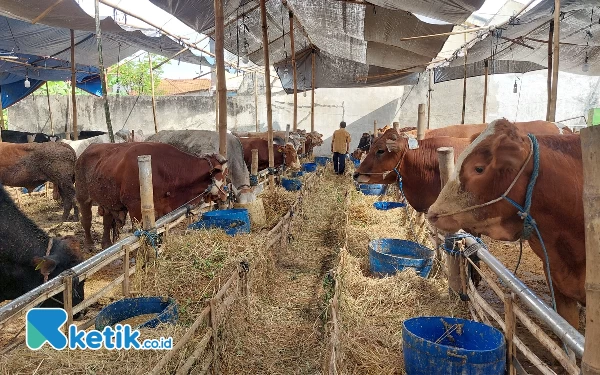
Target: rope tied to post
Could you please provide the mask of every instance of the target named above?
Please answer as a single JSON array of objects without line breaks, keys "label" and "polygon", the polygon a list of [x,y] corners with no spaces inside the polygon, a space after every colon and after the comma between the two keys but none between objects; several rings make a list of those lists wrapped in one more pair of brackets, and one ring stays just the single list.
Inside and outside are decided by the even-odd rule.
[{"label": "rope tied to post", "polygon": [[251,175],[249,176],[250,182],[250,186],[257,186],[259,181],[259,179],[258,175]]},{"label": "rope tied to post", "polygon": [[158,232],[157,234],[155,230],[148,230],[139,229],[133,232],[134,236],[135,236],[141,239],[143,238],[149,245],[151,245],[155,252],[156,257],[158,258],[158,249],[157,244],[158,246],[159,237]]}]

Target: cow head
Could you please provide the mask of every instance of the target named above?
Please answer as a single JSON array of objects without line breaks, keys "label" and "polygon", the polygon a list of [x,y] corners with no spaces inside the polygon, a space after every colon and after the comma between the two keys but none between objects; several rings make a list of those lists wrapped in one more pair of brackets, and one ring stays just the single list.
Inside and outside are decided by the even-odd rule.
[{"label": "cow head", "polygon": [[[396,182],[397,176],[393,170],[397,165],[408,148],[407,136],[399,134],[395,129],[389,129],[372,144],[368,153],[354,174],[354,180],[360,183],[379,184],[387,184]],[[392,171],[384,176],[383,172]]]},{"label": "cow head", "polygon": [[351,153],[351,157],[355,159],[356,160],[361,160],[362,157],[365,152],[359,148],[356,149],[356,150]]},{"label": "cow head", "polygon": [[204,158],[208,160],[212,166],[212,170],[208,171],[212,180],[211,183],[211,188],[207,195],[208,200],[216,200],[223,201],[227,200],[227,193],[225,189],[228,172],[228,167],[226,158],[219,154],[212,154],[210,155],[205,155]]},{"label": "cow head", "polygon": [[[531,148],[529,138],[506,119],[493,121],[463,152],[458,158],[454,174],[442,190],[436,201],[429,209],[428,218],[437,227],[446,231],[454,232],[462,228],[472,233],[484,234],[499,240],[513,241],[518,239],[523,228],[523,222],[516,213],[516,209],[504,200],[477,208],[471,209],[471,207],[489,202],[501,196],[509,187],[528,158]],[[522,202],[528,180],[532,170],[532,161],[530,161],[507,196],[518,202]]]},{"label": "cow head", "polygon": [[286,167],[297,170],[300,169],[300,164],[297,151],[293,144],[289,143],[288,142],[285,146],[280,148],[280,152],[284,152],[284,158]]},{"label": "cow head", "polygon": [[[35,256],[32,260],[32,268],[40,273],[42,277],[39,277],[37,286],[42,282],[44,277],[51,279],[57,276],[64,271],[73,267],[83,261],[83,257],[81,253],[79,241],[74,236],[65,236],[67,237],[55,238],[52,239],[52,246],[48,256]],[[73,306],[84,300],[84,281],[80,282],[74,278],[73,283]],[[63,307],[62,293],[59,293],[52,299],[46,301],[41,305],[44,307]]]}]

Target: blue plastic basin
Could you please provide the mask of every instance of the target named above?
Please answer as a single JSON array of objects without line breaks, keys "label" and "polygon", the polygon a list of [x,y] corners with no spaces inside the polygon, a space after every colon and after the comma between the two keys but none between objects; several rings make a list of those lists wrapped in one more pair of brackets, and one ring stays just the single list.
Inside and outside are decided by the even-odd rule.
[{"label": "blue plastic basin", "polygon": [[370,270],[373,275],[381,277],[388,275],[393,275],[397,272],[409,267],[414,269],[421,277],[428,277],[432,267],[434,251],[431,250],[415,242],[406,240],[396,239],[378,239],[370,241],[368,246],[369,252]]},{"label": "blue plastic basin", "polygon": [[501,375],[505,374],[506,358],[505,339],[500,331],[490,326],[469,320],[447,317],[418,317],[404,321],[402,333],[404,364],[408,375],[452,375],[456,374],[467,375]]},{"label": "blue plastic basin", "polygon": [[354,165],[357,169],[360,165],[360,163],[361,161],[352,157],[350,157],[350,159],[354,164]]},{"label": "blue plastic basin", "polygon": [[304,171],[308,172],[312,172],[316,171],[317,167],[317,164],[312,162],[308,162],[310,163],[304,163],[302,166]]},{"label": "blue plastic basin", "polygon": [[[43,184],[35,188],[34,189],[32,192],[41,192],[45,190],[45,184]],[[22,194],[23,193],[29,193],[28,189],[23,187],[21,189]]]},{"label": "blue plastic basin", "polygon": [[190,229],[205,229],[214,228],[223,229],[228,235],[233,236],[239,233],[250,233],[250,219],[247,209],[229,209],[225,210],[220,210],[210,211],[203,214],[201,219],[187,227]]},{"label": "blue plastic basin", "polygon": [[286,190],[291,191],[296,191],[301,189],[302,185],[302,181],[298,179],[294,179],[282,178],[281,180],[281,184]]},{"label": "blue plastic basin", "polygon": [[291,172],[291,176],[294,177],[299,177],[303,176],[305,172],[303,171],[293,171],[295,172]]},{"label": "blue plastic basin", "polygon": [[314,159],[315,163],[322,166],[325,166],[327,162],[331,162],[332,160],[332,158],[331,157],[321,156],[316,156]]},{"label": "blue plastic basin", "polygon": [[383,184],[358,184],[357,189],[361,191],[364,195],[382,195],[385,193],[387,185]]},{"label": "blue plastic basin", "polygon": [[405,206],[405,203],[398,202],[394,202],[380,201],[381,202],[376,202],[372,205],[378,210],[386,210],[403,207]]},{"label": "blue plastic basin", "polygon": [[178,310],[176,302],[173,298],[167,297],[140,297],[136,298],[126,298],[113,303],[102,309],[95,319],[95,328],[101,332],[106,326],[111,326],[127,319],[137,316],[147,314],[157,314],[157,316],[132,328],[153,328],[157,326],[161,323],[176,323],[178,319]]}]

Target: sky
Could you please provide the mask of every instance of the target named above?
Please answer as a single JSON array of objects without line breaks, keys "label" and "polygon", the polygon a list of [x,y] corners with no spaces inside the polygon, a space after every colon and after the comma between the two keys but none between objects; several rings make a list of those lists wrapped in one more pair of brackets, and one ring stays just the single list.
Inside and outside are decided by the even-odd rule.
[{"label": "sky", "polygon": [[[188,38],[188,42],[196,42],[204,37],[168,13],[157,7],[148,0],[110,0],[119,6],[131,12],[149,20],[158,26],[171,33],[178,36]],[[174,61],[164,65],[164,70],[163,77],[174,79],[196,78],[200,73],[208,72],[209,68],[203,67],[201,71],[199,66],[182,62]],[[474,14],[489,20],[500,10],[507,0],[486,0],[482,7]],[[94,16],[94,0],[76,0],[83,9],[90,15]],[[127,16],[127,24],[146,28],[150,26],[132,17]],[[113,9],[100,3],[100,16],[113,16]],[[208,50],[208,39],[201,43],[200,47]],[[117,12],[117,20],[122,21],[122,13]],[[525,4],[529,1],[527,0],[513,0]],[[540,2],[542,0],[536,0],[532,6]],[[199,54],[198,50],[192,52]],[[423,18],[424,20],[433,21],[429,19]],[[512,15],[502,15],[508,17]],[[207,74],[206,78],[210,78]]]}]

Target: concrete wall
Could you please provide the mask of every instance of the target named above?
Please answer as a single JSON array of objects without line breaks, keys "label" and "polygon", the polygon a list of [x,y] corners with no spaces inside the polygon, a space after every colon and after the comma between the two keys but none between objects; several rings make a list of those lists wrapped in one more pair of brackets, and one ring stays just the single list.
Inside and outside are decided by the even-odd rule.
[{"label": "concrete wall", "polygon": [[[427,103],[428,82],[425,76],[418,85],[403,87],[360,88],[346,89],[318,89],[315,93],[315,129],[324,134],[325,144],[316,150],[317,154],[329,154],[331,134],[338,128],[340,121],[345,120],[353,139],[351,148],[355,148],[362,133],[373,130],[373,121],[377,119],[379,128],[398,120],[403,126],[416,126],[418,103]],[[487,112],[488,122],[501,117],[522,121],[546,118],[546,70],[522,75],[509,74],[490,76]],[[215,129],[215,107],[213,97],[189,96],[166,96],[157,98],[158,129]],[[587,116],[588,108],[600,106],[600,78],[561,73],[559,77],[557,121],[578,116]],[[264,81],[261,76],[258,80],[258,107],[255,106],[254,85],[252,78],[249,74],[239,87],[237,96],[228,98],[228,128],[243,131],[254,131],[256,126],[255,116],[258,109],[259,131],[266,131],[266,107],[264,93]],[[110,97],[111,115],[115,131],[125,127],[129,129],[142,129],[146,135],[154,131],[150,97]],[[430,127],[434,128],[461,123],[463,81],[458,80],[433,85]],[[16,130],[49,132],[47,99],[43,96],[31,96],[9,108],[9,127]],[[104,111],[101,99],[88,96],[78,96],[78,121],[80,129],[92,130],[105,129]],[[466,123],[482,123],[483,77],[468,78],[467,87]],[[274,130],[285,130],[286,124],[291,124],[293,111],[293,96],[275,88],[272,97]],[[70,105],[68,96],[51,97],[55,128],[57,132],[62,132],[69,121]],[[298,96],[298,128],[310,130],[310,106],[311,96],[309,91],[305,97],[301,92]],[[585,120],[579,119],[565,123],[569,125],[582,124]],[[518,93],[513,93],[515,78],[518,85]]]}]

